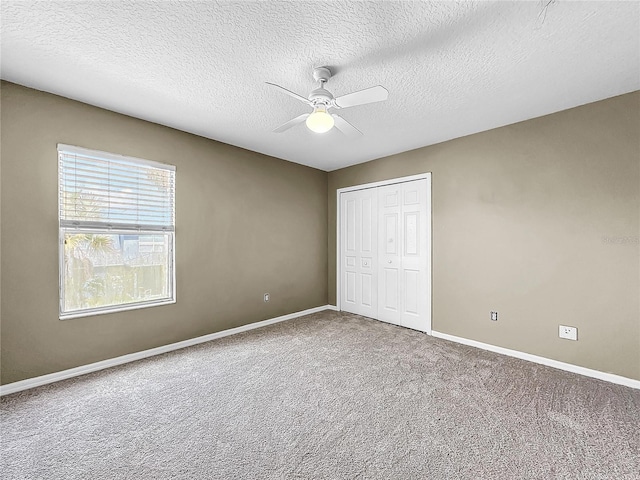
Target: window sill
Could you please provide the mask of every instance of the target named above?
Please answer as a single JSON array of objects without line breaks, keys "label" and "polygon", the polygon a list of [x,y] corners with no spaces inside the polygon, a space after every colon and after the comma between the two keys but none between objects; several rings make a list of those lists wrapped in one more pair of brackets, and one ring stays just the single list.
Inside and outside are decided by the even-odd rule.
[{"label": "window sill", "polygon": [[96,309],[73,312],[59,315],[59,320],[63,321],[78,318],[100,315],[140,309],[167,305],[176,303],[176,299],[168,299],[166,300],[149,302],[145,303],[140,303]]}]

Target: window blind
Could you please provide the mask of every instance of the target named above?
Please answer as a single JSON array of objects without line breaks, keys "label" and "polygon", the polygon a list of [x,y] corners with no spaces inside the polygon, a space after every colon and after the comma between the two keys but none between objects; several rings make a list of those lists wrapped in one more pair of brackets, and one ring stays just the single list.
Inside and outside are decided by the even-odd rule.
[{"label": "window blind", "polygon": [[175,166],[90,150],[78,147],[58,144],[59,166],[59,215],[61,227],[103,227],[131,230],[146,230],[173,231],[175,220]]}]

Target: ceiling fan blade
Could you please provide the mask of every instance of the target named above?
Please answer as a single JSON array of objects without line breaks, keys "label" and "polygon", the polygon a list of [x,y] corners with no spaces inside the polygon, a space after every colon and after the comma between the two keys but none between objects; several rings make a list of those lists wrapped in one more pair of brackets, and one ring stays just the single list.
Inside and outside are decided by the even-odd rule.
[{"label": "ceiling fan blade", "polygon": [[264,82],[267,84],[277,88],[284,93],[285,93],[307,104],[312,105],[312,103],[307,99],[283,87],[273,83],[268,82]]},{"label": "ceiling fan blade", "polygon": [[359,130],[344,119],[340,116],[336,114],[331,114],[335,122],[335,127],[345,135],[351,138],[355,138],[359,137],[363,135]]},{"label": "ceiling fan blade", "polygon": [[272,131],[275,133],[281,133],[291,128],[292,127],[305,121],[306,119],[310,114],[306,113],[308,114],[303,114],[298,116],[287,122],[281,125],[274,130]]},{"label": "ceiling fan blade", "polygon": [[360,105],[382,101],[386,100],[388,97],[388,91],[382,86],[380,85],[372,87],[366,89],[341,96],[334,99],[336,106],[340,108],[345,108]]}]

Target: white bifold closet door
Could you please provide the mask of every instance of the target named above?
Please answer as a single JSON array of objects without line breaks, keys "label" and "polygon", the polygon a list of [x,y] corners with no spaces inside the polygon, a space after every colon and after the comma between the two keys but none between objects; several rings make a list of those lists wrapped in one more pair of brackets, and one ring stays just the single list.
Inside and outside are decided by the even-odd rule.
[{"label": "white bifold closet door", "polygon": [[376,189],[365,189],[341,195],[341,202],[342,272],[342,310],[374,318],[377,316],[377,298],[378,292],[376,268],[378,264],[377,257],[378,244],[376,235],[378,219],[377,202],[378,198]]},{"label": "white bifold closet door", "polygon": [[428,201],[426,179],[341,193],[341,309],[398,325],[422,331],[430,331],[430,287],[428,275],[429,250],[427,216]]}]

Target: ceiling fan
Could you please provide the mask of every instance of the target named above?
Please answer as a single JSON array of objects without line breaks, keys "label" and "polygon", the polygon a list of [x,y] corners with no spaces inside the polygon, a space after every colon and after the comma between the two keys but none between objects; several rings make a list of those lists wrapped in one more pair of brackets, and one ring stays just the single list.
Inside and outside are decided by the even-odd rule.
[{"label": "ceiling fan", "polygon": [[334,98],[332,94],[324,88],[325,83],[331,78],[332,74],[328,67],[318,67],[313,70],[313,79],[321,85],[310,93],[308,99],[304,97],[273,83],[267,82],[266,83],[295,98],[307,104],[313,108],[313,112],[300,115],[285,123],[274,130],[275,133],[281,133],[296,125],[305,122],[308,128],[317,133],[324,133],[330,130],[335,126],[338,130],[349,137],[357,137],[363,135],[360,131],[339,115],[327,112],[332,108],[338,109],[382,101],[388,99],[388,91],[383,87],[379,85]]}]

